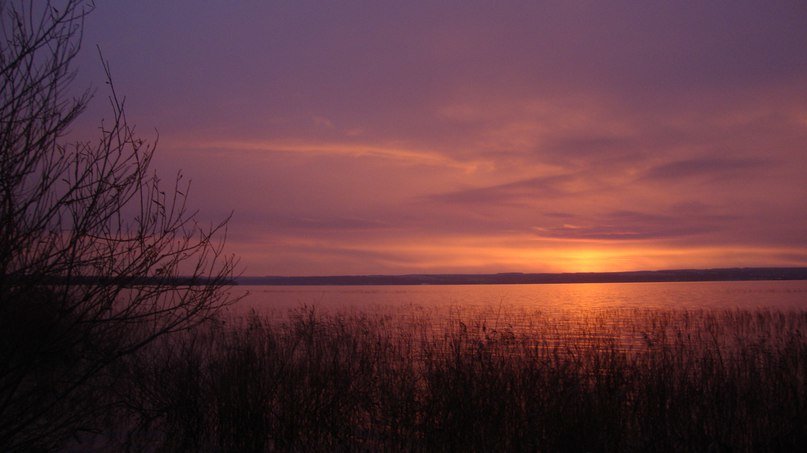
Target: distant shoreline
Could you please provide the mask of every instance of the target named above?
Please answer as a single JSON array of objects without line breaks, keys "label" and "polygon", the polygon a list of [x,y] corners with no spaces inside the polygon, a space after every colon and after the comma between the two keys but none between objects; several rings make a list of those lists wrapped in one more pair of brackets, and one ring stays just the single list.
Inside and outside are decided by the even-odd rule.
[{"label": "distant shoreline", "polygon": [[237,277],[234,282],[239,285],[296,286],[358,286],[381,285],[457,285],[534,284],[593,283],[686,282],[729,281],[794,280],[807,280],[807,267],[768,267],[762,268],[677,269],[671,270],[616,272],[558,273],[510,273],[488,274],[418,274],[396,275],[354,275],[332,276],[287,276]]}]

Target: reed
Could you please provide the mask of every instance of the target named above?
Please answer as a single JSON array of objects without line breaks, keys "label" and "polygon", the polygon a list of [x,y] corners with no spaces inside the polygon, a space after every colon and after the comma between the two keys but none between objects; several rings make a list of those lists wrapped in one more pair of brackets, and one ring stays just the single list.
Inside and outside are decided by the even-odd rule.
[{"label": "reed", "polygon": [[800,451],[807,445],[807,312],[755,311],[606,311],[592,314],[530,315],[529,320],[469,316],[436,326],[426,318],[413,319],[402,315],[318,313],[314,307],[300,307],[281,322],[254,314],[215,323],[156,344],[127,364],[128,382],[120,390],[128,408],[128,446],[136,450],[146,443],[167,451],[363,450],[666,451]]}]

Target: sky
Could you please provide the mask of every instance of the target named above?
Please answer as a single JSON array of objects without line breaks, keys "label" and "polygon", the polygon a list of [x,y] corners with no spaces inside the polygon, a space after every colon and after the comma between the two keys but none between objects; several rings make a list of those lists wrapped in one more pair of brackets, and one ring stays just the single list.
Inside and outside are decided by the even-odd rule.
[{"label": "sky", "polygon": [[243,275],[310,275],[621,271],[655,269],[807,265],[807,2],[799,1],[588,2],[584,1],[365,1],[146,1],[100,0],[86,22],[75,87],[96,89],[94,101],[73,128],[92,131],[109,114],[96,44],[110,65],[117,92],[125,94],[127,115],[144,139],[159,138],[154,167],[167,180],[179,170],[192,181],[190,201],[205,223],[232,214],[226,250],[238,256]]}]

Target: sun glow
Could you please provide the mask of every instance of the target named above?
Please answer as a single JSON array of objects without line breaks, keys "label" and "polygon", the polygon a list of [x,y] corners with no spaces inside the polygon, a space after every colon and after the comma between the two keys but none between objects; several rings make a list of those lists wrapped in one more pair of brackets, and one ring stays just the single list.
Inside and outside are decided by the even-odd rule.
[{"label": "sun glow", "polygon": [[[639,241],[607,243],[544,239],[522,236],[517,237],[501,236],[494,238],[483,236],[421,236],[407,240],[391,239],[380,233],[365,233],[359,242],[352,238],[307,239],[303,241],[292,234],[269,233],[259,241],[254,238],[248,243],[232,243],[239,254],[253,261],[259,262],[263,248],[272,248],[277,265],[266,264],[254,272],[265,275],[348,275],[422,273],[489,273],[512,272],[538,273],[547,272],[611,272],[692,268],[747,267],[749,262],[762,267],[775,264],[764,259],[768,256],[779,255],[788,250],[729,247],[684,247],[673,244],[651,244]],[[807,256],[807,251],[800,251],[800,256]]]},{"label": "sun glow", "polygon": [[615,258],[614,254],[606,251],[598,250],[585,249],[581,250],[572,251],[567,255],[566,262],[569,269],[573,269],[577,272],[599,272],[614,268],[613,263]]}]

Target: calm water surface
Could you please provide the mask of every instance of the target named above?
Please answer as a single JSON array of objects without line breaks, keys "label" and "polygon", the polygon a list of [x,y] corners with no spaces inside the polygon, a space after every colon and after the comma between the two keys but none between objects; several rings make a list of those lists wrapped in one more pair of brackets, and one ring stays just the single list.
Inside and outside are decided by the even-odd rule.
[{"label": "calm water surface", "polygon": [[441,314],[452,313],[484,313],[489,315],[504,312],[537,312],[548,313],[590,312],[625,309],[700,309],[713,310],[765,308],[787,310],[807,310],[807,281],[752,281],[746,282],[618,283],[596,284],[476,285],[416,286],[242,286],[235,289],[237,293],[249,292],[232,310],[237,313],[253,309],[262,314],[282,316],[290,310],[306,305],[327,313],[348,312],[395,312],[417,310]]}]

